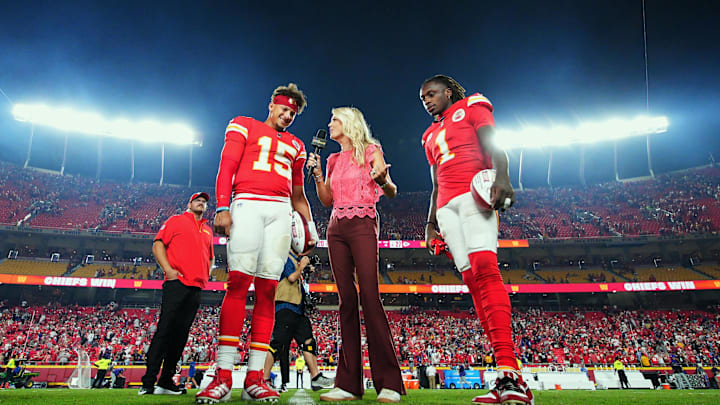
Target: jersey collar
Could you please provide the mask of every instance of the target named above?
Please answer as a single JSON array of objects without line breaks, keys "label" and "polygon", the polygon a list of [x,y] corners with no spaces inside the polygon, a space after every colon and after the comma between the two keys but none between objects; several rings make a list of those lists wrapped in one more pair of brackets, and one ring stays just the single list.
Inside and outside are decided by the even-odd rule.
[{"label": "jersey collar", "polygon": [[438,123],[443,121],[453,113],[461,104],[464,99],[462,99],[454,103],[444,111],[438,116],[435,116],[433,121],[434,123]]}]

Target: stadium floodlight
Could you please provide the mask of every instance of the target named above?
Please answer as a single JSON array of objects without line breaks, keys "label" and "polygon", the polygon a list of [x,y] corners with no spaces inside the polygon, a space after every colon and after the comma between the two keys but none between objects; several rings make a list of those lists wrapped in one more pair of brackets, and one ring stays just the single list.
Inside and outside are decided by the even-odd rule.
[{"label": "stadium floodlight", "polygon": [[632,119],[612,119],[602,122],[592,122],[582,123],[574,128],[559,126],[546,128],[534,127],[527,127],[517,131],[505,130],[498,130],[495,137],[495,142],[505,149],[517,149],[541,147],[564,146],[574,144],[583,144],[615,140],[637,136],[644,136],[666,132],[669,125],[667,117],[661,116],[653,117],[639,116]]},{"label": "stadium floodlight", "polygon": [[96,113],[79,111],[66,107],[51,107],[40,104],[15,104],[12,111],[15,119],[22,122],[29,122],[35,125],[46,126],[69,132],[73,132],[125,139],[166,144],[191,145],[200,145],[200,138],[194,130],[186,125],[178,123],[164,123],[150,120],[138,121],[132,121],[125,119],[109,120]]}]

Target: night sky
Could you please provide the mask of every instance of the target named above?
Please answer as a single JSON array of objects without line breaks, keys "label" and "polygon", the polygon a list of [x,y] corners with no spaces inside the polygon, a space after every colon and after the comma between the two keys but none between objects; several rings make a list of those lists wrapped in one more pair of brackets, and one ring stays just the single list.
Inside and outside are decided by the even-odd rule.
[{"label": "night sky", "polygon": [[[524,125],[566,124],[615,117],[629,118],[646,113],[641,0],[463,2],[227,2],[133,1],[1,2],[0,7],[0,87],[14,103],[43,102],[99,112],[107,117],[146,118],[185,122],[203,134],[204,146],[193,151],[193,185],[213,185],[226,123],[237,114],[265,120],[271,90],[293,81],[307,94],[309,107],[289,129],[308,144],[317,129],[326,127],[332,107],[350,105],[360,108],[383,145],[400,190],[422,190],[430,187],[427,165],[419,140],[430,120],[417,96],[422,80],[439,72],[453,76],[471,93],[480,91],[493,101],[498,128],[515,129]],[[646,1],[651,115],[668,115],[671,130],[650,139],[656,174],[706,164],[711,153],[720,160],[720,1]],[[0,94],[0,160],[23,164],[31,126],[13,120],[10,102]],[[67,173],[94,176],[98,138],[74,134],[69,140]],[[64,133],[37,127],[31,166],[59,170]],[[125,180],[129,178],[130,146],[126,141],[103,140],[102,177]],[[624,178],[648,175],[644,138],[619,142],[620,176]],[[588,182],[613,180],[613,143],[601,143],[586,150]],[[578,147],[555,148],[552,185],[578,184]],[[159,180],[160,146],[136,144],[136,180],[154,182]],[[532,150],[524,153],[524,187],[545,186],[550,150]],[[188,175],[188,148],[167,147],[165,182],[187,184]],[[511,150],[511,169],[516,187],[518,152]],[[331,141],[329,151],[339,149]]]}]

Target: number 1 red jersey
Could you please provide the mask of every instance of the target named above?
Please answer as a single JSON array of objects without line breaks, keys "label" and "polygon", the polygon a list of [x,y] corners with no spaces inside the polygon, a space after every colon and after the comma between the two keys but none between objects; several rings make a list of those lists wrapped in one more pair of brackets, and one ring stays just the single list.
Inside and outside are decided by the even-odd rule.
[{"label": "number 1 red jersey", "polygon": [[248,117],[236,117],[228,124],[225,134],[225,145],[223,149],[216,184],[217,207],[229,207],[231,195],[248,199],[278,201],[291,197],[293,185],[304,185],[303,169],[307,156],[304,144],[300,139],[288,132],[278,132],[264,123]]},{"label": "number 1 red jersey", "polygon": [[494,126],[493,109],[492,105],[488,99],[478,92],[455,103],[442,113],[440,120],[433,123],[423,134],[422,143],[430,166],[437,165],[437,179],[438,185],[437,208],[442,207],[454,197],[469,192],[472,177],[481,170],[492,168],[492,161],[488,152],[484,150],[478,138],[477,129],[489,125]]}]

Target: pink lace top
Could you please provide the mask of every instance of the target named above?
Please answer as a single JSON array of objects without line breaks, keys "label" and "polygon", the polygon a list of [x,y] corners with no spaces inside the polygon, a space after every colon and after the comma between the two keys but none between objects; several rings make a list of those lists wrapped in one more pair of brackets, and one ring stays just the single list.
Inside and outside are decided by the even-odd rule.
[{"label": "pink lace top", "polygon": [[365,163],[363,167],[359,167],[353,157],[354,150],[343,151],[332,154],[328,157],[327,164],[333,200],[333,207],[331,218],[376,217],[375,205],[383,193],[382,188],[375,183],[370,176],[374,158],[373,153],[379,146],[372,144],[366,147],[365,156]]}]

